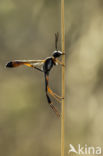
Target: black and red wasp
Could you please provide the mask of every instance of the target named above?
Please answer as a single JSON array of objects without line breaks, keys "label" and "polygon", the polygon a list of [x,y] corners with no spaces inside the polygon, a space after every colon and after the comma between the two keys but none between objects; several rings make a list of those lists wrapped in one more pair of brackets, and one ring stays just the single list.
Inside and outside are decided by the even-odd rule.
[{"label": "black and red wasp", "polygon": [[[48,83],[49,81],[49,74],[51,70],[53,67],[54,66],[59,64],[63,66],[65,65],[59,60],[57,59],[61,56],[65,54],[61,51],[59,51],[57,46],[58,44],[58,40],[59,34],[57,33],[55,33],[55,48],[56,50],[51,54],[53,55],[42,60],[15,60],[10,62],[5,66],[10,68],[15,67],[17,67],[23,65],[30,67],[36,68],[35,69],[40,71],[44,73],[45,81],[45,90],[47,99],[50,106],[54,111],[59,118],[60,115],[56,108],[53,104],[49,96],[49,94],[53,97],[59,102],[62,102],[60,101],[64,98],[60,96],[53,92],[50,88]],[[43,66],[42,67],[42,68],[39,67]]]}]

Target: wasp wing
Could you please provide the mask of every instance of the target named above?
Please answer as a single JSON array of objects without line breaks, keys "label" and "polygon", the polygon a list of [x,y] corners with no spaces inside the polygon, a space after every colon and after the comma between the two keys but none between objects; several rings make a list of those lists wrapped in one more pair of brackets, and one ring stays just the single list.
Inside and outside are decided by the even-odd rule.
[{"label": "wasp wing", "polygon": [[44,65],[42,64],[46,61],[44,60],[13,60],[15,61],[10,61],[12,62],[7,63],[6,67],[10,68],[15,67],[17,67],[23,65],[30,67],[34,67],[34,68],[39,66]]}]

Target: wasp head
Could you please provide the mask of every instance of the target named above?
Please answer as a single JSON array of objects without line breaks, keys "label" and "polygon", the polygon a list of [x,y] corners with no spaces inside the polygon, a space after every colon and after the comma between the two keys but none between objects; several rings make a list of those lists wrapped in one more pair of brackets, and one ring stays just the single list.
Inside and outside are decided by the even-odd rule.
[{"label": "wasp head", "polygon": [[54,51],[52,55],[54,58],[61,57],[59,56],[64,55],[64,53],[60,51]]}]

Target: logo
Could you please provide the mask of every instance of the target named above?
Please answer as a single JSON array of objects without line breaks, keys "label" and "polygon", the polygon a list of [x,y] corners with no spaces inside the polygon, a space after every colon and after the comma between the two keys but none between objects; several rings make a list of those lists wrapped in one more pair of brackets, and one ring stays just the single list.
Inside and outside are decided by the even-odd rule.
[{"label": "logo", "polygon": [[101,147],[97,146],[98,147],[92,147],[94,146],[89,147],[86,143],[85,146],[81,146],[79,143],[77,146],[77,148],[76,148],[71,144],[70,143],[69,148],[68,155],[70,153],[74,153],[80,155],[87,155],[85,154],[92,155],[101,155],[102,154],[102,150]]}]

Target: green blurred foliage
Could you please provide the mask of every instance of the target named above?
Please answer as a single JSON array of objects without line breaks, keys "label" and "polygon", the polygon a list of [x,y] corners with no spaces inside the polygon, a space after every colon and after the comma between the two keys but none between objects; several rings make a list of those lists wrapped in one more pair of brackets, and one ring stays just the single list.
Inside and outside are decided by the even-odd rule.
[{"label": "green blurred foliage", "polygon": [[[15,59],[39,59],[44,58],[50,55],[54,49],[54,33],[58,31],[60,34],[60,0],[54,0],[50,1],[46,0],[31,0],[27,1],[23,0],[0,0],[0,88],[1,86],[0,95],[0,155],[5,156],[28,156],[40,155],[45,156],[60,155],[60,121],[48,105],[45,95],[44,87],[44,79],[43,74],[30,68],[23,67],[12,69],[6,69],[5,64],[9,61]],[[102,82],[103,74],[103,43],[103,4],[102,0],[84,0],[65,0],[65,35],[66,67],[66,89],[65,112],[65,155],[68,155],[69,143],[76,145],[81,144],[97,145],[102,146],[103,144],[103,128],[102,124],[103,116],[103,98],[102,94],[103,90],[103,80]],[[53,90],[59,94],[61,93],[61,67],[57,67],[51,72],[50,79],[50,85]],[[56,106],[60,112],[60,104],[55,103]],[[60,41],[59,40],[59,47],[61,50]]]}]

